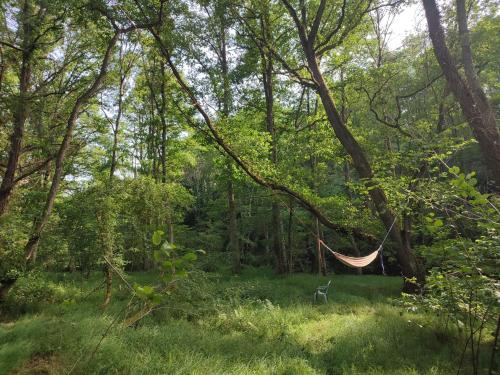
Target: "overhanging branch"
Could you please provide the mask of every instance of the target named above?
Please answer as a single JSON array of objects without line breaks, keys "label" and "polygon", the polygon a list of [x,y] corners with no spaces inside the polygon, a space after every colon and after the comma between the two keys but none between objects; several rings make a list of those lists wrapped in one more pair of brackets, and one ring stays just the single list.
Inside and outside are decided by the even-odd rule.
[{"label": "overhanging branch", "polygon": [[170,52],[157,30],[153,27],[147,28],[156,41],[162,54],[165,59],[181,89],[188,97],[192,105],[202,117],[209,130],[212,137],[217,143],[236,163],[248,176],[258,184],[277,192],[281,192],[292,197],[305,209],[314,215],[323,225],[340,233],[345,234],[352,234],[358,238],[371,242],[375,242],[375,237],[358,229],[347,228],[335,223],[330,220],[312,203],[304,196],[300,193],[286,186],[262,176],[256,171],[234,151],[230,145],[223,139],[216,126],[208,114],[201,105],[173,62]]}]

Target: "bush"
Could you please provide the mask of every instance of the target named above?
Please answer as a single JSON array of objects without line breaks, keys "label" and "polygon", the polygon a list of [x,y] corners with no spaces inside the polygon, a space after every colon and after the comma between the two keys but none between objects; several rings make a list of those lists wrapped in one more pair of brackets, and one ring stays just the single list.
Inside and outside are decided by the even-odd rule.
[{"label": "bush", "polygon": [[9,293],[7,298],[5,307],[9,312],[19,314],[38,309],[40,304],[54,302],[55,298],[55,293],[50,283],[45,279],[41,273],[37,272],[30,272],[19,277]]}]

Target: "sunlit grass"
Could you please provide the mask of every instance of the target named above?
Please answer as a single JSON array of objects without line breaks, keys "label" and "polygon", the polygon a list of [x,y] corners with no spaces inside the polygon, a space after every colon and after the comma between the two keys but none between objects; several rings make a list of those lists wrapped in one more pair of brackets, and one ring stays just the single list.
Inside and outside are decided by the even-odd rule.
[{"label": "sunlit grass", "polygon": [[[116,290],[112,305],[105,311],[101,311],[102,290],[87,294],[101,282],[101,275],[94,274],[89,281],[70,275],[45,275],[58,295],[54,304],[41,306],[15,320],[0,325],[0,373],[7,374],[17,369],[28,371],[32,358],[54,359],[53,373],[92,374],[305,374],[454,374],[462,343],[453,338],[449,333],[438,332],[435,318],[422,314],[409,314],[394,302],[400,292],[401,280],[397,278],[373,276],[331,276],[333,283],[328,304],[312,305],[313,288],[329,279],[306,274],[278,278],[268,271],[251,270],[238,277],[206,277],[194,282],[184,291],[172,296],[172,302],[164,309],[144,319],[137,328],[128,328],[116,323],[95,352],[96,347],[103,334],[130,297],[126,289]],[[154,283],[154,275],[138,274],[130,276],[131,282]]]}]

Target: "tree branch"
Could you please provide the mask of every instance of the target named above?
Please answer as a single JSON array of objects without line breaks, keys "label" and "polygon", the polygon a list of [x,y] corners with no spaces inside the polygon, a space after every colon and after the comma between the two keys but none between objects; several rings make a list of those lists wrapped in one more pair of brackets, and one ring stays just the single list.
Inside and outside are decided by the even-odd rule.
[{"label": "tree branch", "polygon": [[341,9],[341,13],[339,19],[335,28],[326,36],[324,41],[319,44],[315,47],[315,51],[316,51],[323,46],[327,45],[335,34],[339,31],[342,26],[345,17],[347,2],[347,0],[343,0],[343,3]]},{"label": "tree branch", "polygon": [[26,51],[22,48],[8,42],[0,40],[0,44],[11,48],[20,52],[24,52]]},{"label": "tree branch", "polygon": [[[304,22],[303,24],[298,17],[297,13],[293,7],[288,0],[281,0],[291,16],[295,24],[299,34],[301,41],[305,44],[309,43],[308,42],[307,33]],[[303,6],[302,8],[303,12],[303,16],[305,16],[305,11]]]},{"label": "tree branch", "polygon": [[308,38],[311,44],[314,45],[315,40],[317,36],[322,17],[326,6],[326,0],[321,0],[312,25]]},{"label": "tree branch", "polygon": [[301,194],[273,180],[269,180],[262,176],[256,171],[234,151],[230,145],[223,139],[216,126],[198,101],[193,92],[185,81],[172,60],[171,54],[166,45],[154,27],[148,29],[158,44],[159,48],[181,89],[188,97],[192,105],[203,118],[213,138],[217,143],[236,163],[248,176],[258,184],[275,191],[282,192],[294,198],[304,208],[315,216],[326,226],[341,233],[352,233],[359,238],[373,242],[375,238],[371,235],[356,229],[346,228],[330,221],[322,212],[305,197]]}]

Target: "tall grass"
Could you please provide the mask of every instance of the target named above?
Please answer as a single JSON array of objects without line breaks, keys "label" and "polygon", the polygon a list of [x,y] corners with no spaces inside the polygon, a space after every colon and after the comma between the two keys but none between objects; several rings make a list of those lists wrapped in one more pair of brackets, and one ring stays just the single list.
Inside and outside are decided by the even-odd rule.
[{"label": "tall grass", "polygon": [[[126,328],[120,324],[114,324],[95,352],[103,334],[130,298],[125,288],[117,289],[111,306],[105,311],[101,311],[102,291],[87,295],[101,280],[101,275],[94,275],[86,281],[73,276],[44,275],[48,287],[57,289],[57,297],[49,304],[31,307],[24,315],[0,325],[0,373],[48,373],[99,374],[412,374],[455,374],[457,362],[463,344],[452,333],[439,328],[437,317],[405,312],[395,301],[401,288],[401,280],[397,278],[373,276],[333,276],[326,278],[305,274],[277,278],[268,270],[250,270],[237,277],[198,274],[171,297],[169,304],[141,321],[137,328]],[[328,304],[311,304],[314,288],[331,278],[333,283]],[[152,282],[154,275],[137,274],[129,276],[131,281]]]}]

